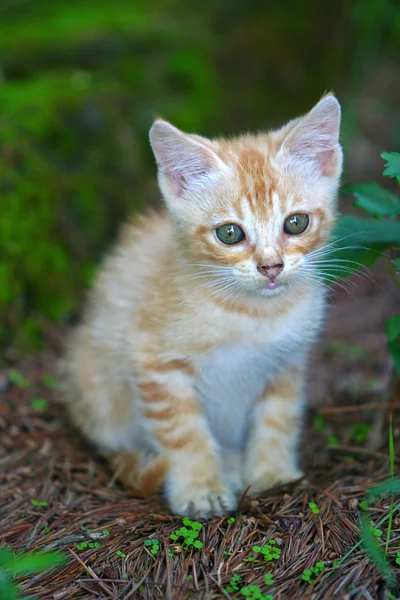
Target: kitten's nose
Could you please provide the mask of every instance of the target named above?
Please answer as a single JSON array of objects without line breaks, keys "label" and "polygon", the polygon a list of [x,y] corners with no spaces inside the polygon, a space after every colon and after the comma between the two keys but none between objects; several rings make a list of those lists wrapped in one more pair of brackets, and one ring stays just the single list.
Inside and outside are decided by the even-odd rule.
[{"label": "kitten's nose", "polygon": [[284,263],[278,263],[280,264],[266,265],[261,265],[257,266],[258,271],[263,275],[267,277],[271,280],[274,280],[283,269],[284,267]]}]

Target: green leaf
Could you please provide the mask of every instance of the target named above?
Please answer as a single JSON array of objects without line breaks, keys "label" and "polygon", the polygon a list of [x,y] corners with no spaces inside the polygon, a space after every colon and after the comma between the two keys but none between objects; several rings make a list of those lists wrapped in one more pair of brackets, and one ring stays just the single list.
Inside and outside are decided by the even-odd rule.
[{"label": "green leaf", "polygon": [[386,324],[386,328],[388,341],[388,347],[397,372],[400,376],[400,315],[396,315],[389,318]]},{"label": "green leaf", "polygon": [[395,177],[400,178],[400,153],[396,152],[382,152],[381,157],[386,161],[385,165],[385,169],[382,174],[389,177]]},{"label": "green leaf", "polygon": [[395,341],[388,343],[388,348],[390,352],[395,368],[399,376],[400,376],[400,340],[395,340]]},{"label": "green leaf", "polygon": [[54,387],[56,386],[58,382],[57,378],[50,374],[46,374],[41,377],[42,384],[43,383],[45,386],[50,387]]},{"label": "green leaf", "polygon": [[358,184],[350,187],[343,191],[346,193],[353,194],[356,198],[353,205],[363,209],[367,213],[377,217],[390,216],[396,216],[400,214],[400,197],[382,187],[376,182]]},{"label": "green leaf", "polygon": [[[335,242],[329,249],[337,248],[328,255],[330,259],[342,259],[355,261],[362,264],[358,265],[349,263],[345,264],[353,271],[359,270],[364,265],[369,266],[373,264],[381,257],[384,250],[392,246],[400,245],[400,221],[382,218],[378,220],[370,218],[359,217],[351,215],[342,215],[338,220],[333,235]],[[331,267],[330,272],[339,276],[344,276],[344,273]]]},{"label": "green leaf", "polygon": [[34,507],[35,506],[47,507],[48,505],[47,501],[40,501],[33,499],[31,499],[31,503]]},{"label": "green leaf", "polygon": [[400,315],[395,315],[388,319],[388,320],[386,324],[386,329],[387,333],[388,341],[391,342],[397,339],[400,335]]},{"label": "green leaf", "polygon": [[30,381],[26,378],[16,369],[10,369],[8,372],[8,378],[11,383],[17,387],[26,388],[30,386]]},{"label": "green leaf", "polygon": [[66,559],[62,554],[55,552],[38,552],[26,555],[20,557],[16,556],[12,568],[14,576],[20,576],[18,575],[38,573],[65,563]]},{"label": "green leaf", "polygon": [[367,517],[362,516],[361,521],[361,537],[363,545],[382,574],[385,579],[392,579],[392,570],[381,549],[379,542],[372,531]]},{"label": "green leaf", "polygon": [[17,586],[11,582],[8,581],[3,579],[0,579],[0,596],[1,600],[16,600],[17,598]]},{"label": "green leaf", "polygon": [[8,566],[12,564],[14,559],[14,557],[13,553],[9,550],[3,547],[0,547],[0,568],[3,568]]},{"label": "green leaf", "polygon": [[379,485],[375,487],[369,492],[368,497],[368,502],[371,503],[376,499],[382,496],[386,496],[393,493],[395,494],[400,493],[400,479],[392,479],[390,478]]},{"label": "green leaf", "polygon": [[144,543],[145,546],[151,546],[153,542],[151,541],[153,540],[148,540],[150,539],[144,541]]},{"label": "green leaf", "polygon": [[38,412],[42,412],[46,410],[48,407],[48,401],[42,398],[33,398],[31,401],[31,406],[34,410]]},{"label": "green leaf", "polygon": [[194,547],[198,548],[202,548],[203,546],[202,542],[199,540],[195,540],[193,543]]},{"label": "green leaf", "polygon": [[399,274],[400,272],[400,258],[396,258],[398,259],[393,259],[392,262],[395,266]]}]

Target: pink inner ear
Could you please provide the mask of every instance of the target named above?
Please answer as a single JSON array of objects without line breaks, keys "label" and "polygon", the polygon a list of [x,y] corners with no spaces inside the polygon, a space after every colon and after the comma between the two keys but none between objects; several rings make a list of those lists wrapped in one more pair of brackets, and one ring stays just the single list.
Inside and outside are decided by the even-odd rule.
[{"label": "pink inner ear", "polygon": [[170,191],[175,195],[179,197],[182,193],[184,188],[184,184],[183,177],[176,173],[166,175],[168,176]]},{"label": "pink inner ear", "polygon": [[333,175],[336,169],[337,165],[337,152],[334,150],[327,150],[319,154],[319,159],[320,161],[322,174],[325,176],[329,176]]}]

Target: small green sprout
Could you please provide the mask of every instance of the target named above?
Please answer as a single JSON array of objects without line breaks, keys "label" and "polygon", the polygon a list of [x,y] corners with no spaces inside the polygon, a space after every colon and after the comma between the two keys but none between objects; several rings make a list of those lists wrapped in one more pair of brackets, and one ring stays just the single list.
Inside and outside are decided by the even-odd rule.
[{"label": "small green sprout", "polygon": [[312,427],[317,431],[322,433],[323,432],[327,429],[327,423],[325,419],[322,414],[318,413],[314,417],[312,421]]},{"label": "small green sprout", "polygon": [[150,552],[153,554],[157,554],[158,551],[160,547],[159,542],[157,539],[149,539],[144,541],[144,545],[147,547],[149,547]]},{"label": "small green sprout", "polygon": [[320,561],[315,564],[315,566],[310,569],[305,569],[302,575],[302,580],[305,581],[311,585],[315,582],[315,581],[322,573],[325,569],[325,565],[323,561]]},{"label": "small green sprout", "polygon": [[339,445],[339,440],[337,436],[335,435],[329,435],[327,439],[328,445],[335,447]]},{"label": "small green sprout", "polygon": [[167,553],[169,557],[175,559],[176,557],[176,556],[170,547],[169,549],[168,547]]},{"label": "small green sprout", "polygon": [[128,573],[123,573],[122,576],[124,579],[128,579],[129,576]]},{"label": "small green sprout", "polygon": [[359,424],[354,424],[351,428],[351,433],[353,441],[358,444],[362,444],[366,439],[371,428],[371,424],[367,423],[357,423]]},{"label": "small green sprout", "polygon": [[364,500],[362,501],[361,501],[359,505],[362,510],[368,510],[369,507],[367,502]]},{"label": "small green sprout", "polygon": [[40,501],[33,499],[31,499],[31,504],[34,506],[43,507],[47,507],[48,505],[49,504],[45,501]]},{"label": "small green sprout", "polygon": [[272,573],[268,573],[266,574],[265,575],[265,583],[267,586],[272,585],[274,584],[274,580],[273,575]]},{"label": "small green sprout", "polygon": [[186,579],[189,580],[193,579],[193,575],[190,575],[190,574],[186,576]]},{"label": "small green sprout", "polygon": [[126,554],[119,550],[117,550],[116,553],[119,557],[124,558],[128,557],[127,556]]},{"label": "small green sprout", "polygon": [[102,531],[102,532],[104,536],[108,536],[110,533],[110,531],[106,529]]},{"label": "small green sprout", "polygon": [[88,548],[93,549],[101,546],[99,542],[82,542],[76,546],[76,548],[78,551],[82,551]]},{"label": "small green sprout", "polygon": [[246,597],[250,600],[273,600],[273,595],[271,594],[263,594],[261,591],[260,587],[256,585],[250,585],[250,586],[242,588],[240,591],[241,595]]},{"label": "small green sprout", "polygon": [[30,386],[30,381],[22,375],[22,373],[16,369],[10,369],[8,372],[8,378],[11,383],[15,386],[20,388],[25,389]]},{"label": "small green sprout", "polygon": [[242,577],[238,574],[234,574],[232,577],[226,590],[229,594],[239,591],[240,587],[239,588],[239,583]]},{"label": "small green sprout", "polygon": [[230,556],[232,555],[232,552],[230,551],[224,551],[224,555],[229,557]]},{"label": "small green sprout", "polygon": [[31,405],[32,409],[38,412],[44,412],[48,407],[48,403],[45,399],[37,397],[38,398],[33,398],[31,401]]},{"label": "small green sprout", "polygon": [[[276,546],[276,541],[272,539],[267,542],[267,544],[262,547],[257,545],[252,547],[253,553],[261,553],[266,561],[278,560],[281,554],[281,550]],[[249,557],[246,561],[251,562],[255,560],[255,557]]]},{"label": "small green sprout", "polygon": [[202,528],[202,524],[185,517],[183,521],[184,526],[182,527],[174,533],[170,534],[170,539],[176,542],[181,538],[183,538],[182,546],[184,550],[188,550],[192,546],[199,549],[203,546],[202,542],[198,540],[199,532]]},{"label": "small green sprout", "polygon": [[397,565],[400,565],[400,550],[398,553],[397,551],[397,556],[396,561],[395,561]]},{"label": "small green sprout", "polygon": [[41,378],[41,382],[47,387],[54,387],[56,386],[58,382],[57,378],[50,374],[44,374]]},{"label": "small green sprout", "polygon": [[383,533],[384,532],[380,529],[373,526],[371,522],[370,529],[370,530],[373,535],[374,536],[378,538],[382,537]]},{"label": "small green sprout", "polygon": [[308,506],[314,514],[319,514],[319,509],[315,502],[310,502]]},{"label": "small green sprout", "polygon": [[227,522],[228,524],[232,524],[235,523],[235,519],[236,518],[232,517],[228,519]]}]

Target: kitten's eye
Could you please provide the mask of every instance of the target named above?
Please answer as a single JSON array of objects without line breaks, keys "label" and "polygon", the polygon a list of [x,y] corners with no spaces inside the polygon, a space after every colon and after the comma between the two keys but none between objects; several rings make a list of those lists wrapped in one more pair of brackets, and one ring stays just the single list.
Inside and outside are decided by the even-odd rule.
[{"label": "kitten's eye", "polygon": [[244,239],[244,233],[242,229],[238,225],[234,224],[227,224],[221,226],[216,229],[216,234],[219,240],[225,244],[236,244]]},{"label": "kitten's eye", "polygon": [[303,233],[307,229],[309,222],[309,216],[304,213],[301,213],[292,215],[285,220],[284,225],[284,232],[290,235],[295,235]]}]

